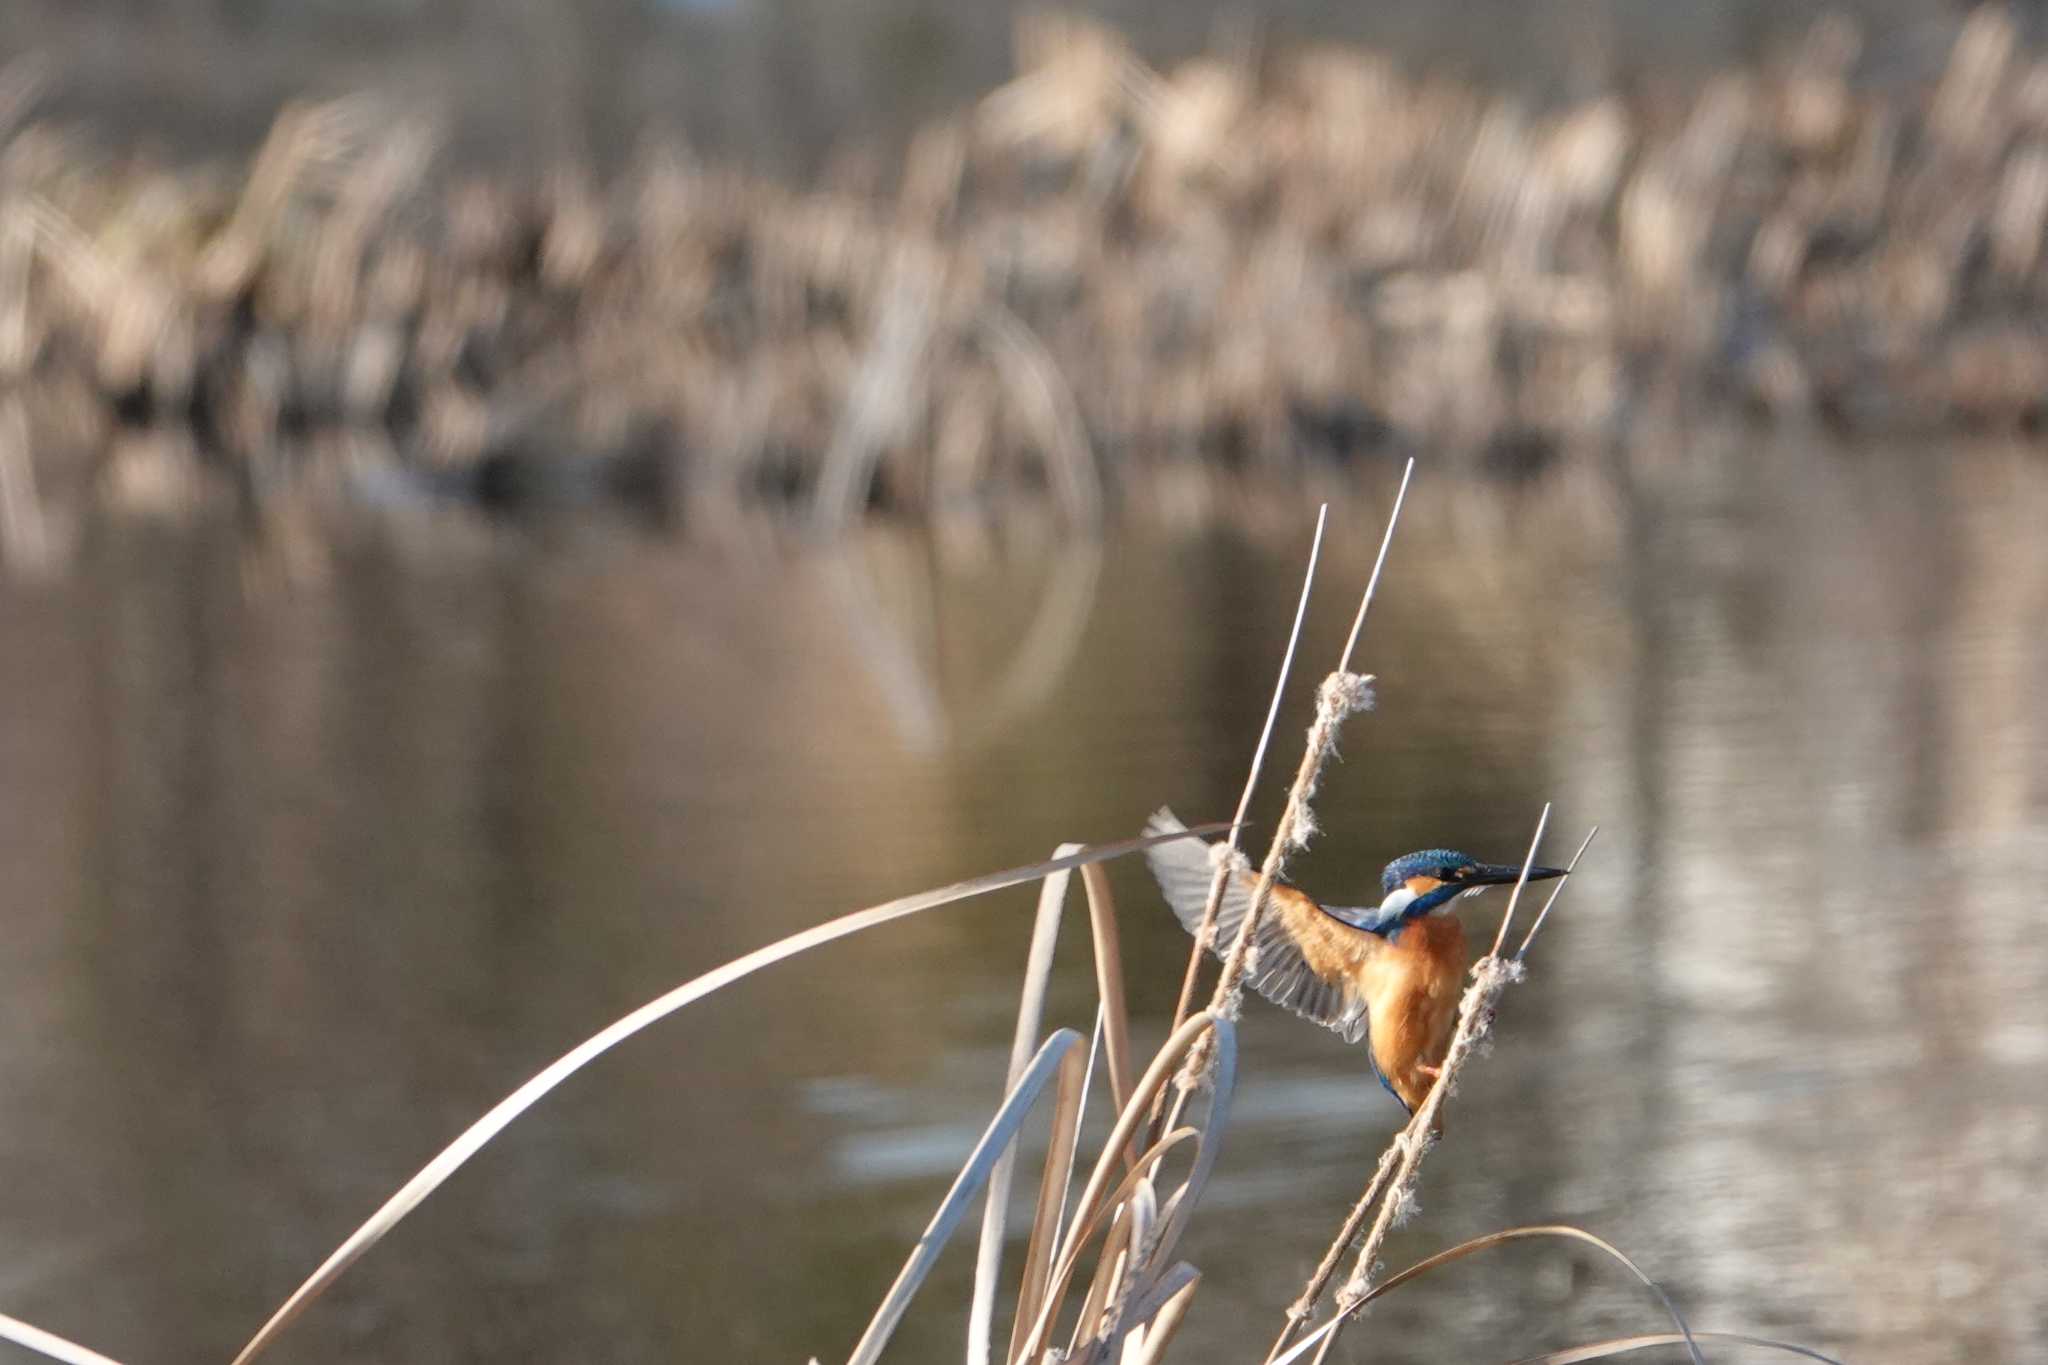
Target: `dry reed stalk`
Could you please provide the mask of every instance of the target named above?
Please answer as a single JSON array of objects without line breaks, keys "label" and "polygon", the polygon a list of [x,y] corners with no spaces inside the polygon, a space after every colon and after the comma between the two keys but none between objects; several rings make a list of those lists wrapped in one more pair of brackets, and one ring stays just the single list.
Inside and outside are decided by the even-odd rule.
[{"label": "dry reed stalk", "polygon": [[[1241,998],[1241,981],[1260,919],[1289,847],[1304,847],[1315,830],[1310,805],[1323,766],[1334,753],[1337,735],[1345,718],[1371,705],[1371,677],[1350,673],[1349,667],[1382,572],[1415,467],[1409,458],[1364,593],[1337,670],[1326,677],[1318,691],[1318,706],[1305,749],[1237,938],[1226,958],[1211,998],[1210,1012],[1235,1019]],[[1238,855],[1232,842],[1220,846],[1218,869],[1204,913],[1203,930],[1211,933],[1227,878],[1236,873]],[[1165,1127],[1175,1122],[1185,1095],[1198,1085],[1208,1060],[1204,1049],[1192,1052]],[[1266,742],[1263,738],[1233,827],[1233,841],[1255,780]],[[1297,628],[1281,671],[1283,685],[1313,573],[1313,553],[1310,574],[1297,610]],[[1278,703],[1278,691],[1269,713],[1266,732],[1271,730]],[[1200,932],[1191,956],[1198,959],[1204,945]]]},{"label": "dry reed stalk", "polygon": [[121,1365],[117,1361],[49,1332],[0,1313],[0,1338],[68,1365]]},{"label": "dry reed stalk", "polygon": [[1071,1052],[1064,1058],[1051,1121],[1050,1136],[1032,1228],[1027,1242],[1009,1346],[1005,1360],[1016,1358],[1027,1325],[1035,1316],[1048,1284],[1079,1138],[1079,1126],[1090,1070]]},{"label": "dry reed stalk", "polygon": [[1130,1360],[1130,1365],[1159,1365],[1172,1342],[1199,1286],[1201,1275],[1193,1271],[1151,1317],[1142,1342]]},{"label": "dry reed stalk", "polygon": [[[1098,1035],[1103,1045],[1113,1098],[1119,1111],[1127,1103],[1131,1089],[1128,1024],[1114,902],[1105,876],[1084,868],[1099,993]],[[969,1319],[968,1356],[971,1365],[981,1365],[990,1358],[994,1298],[999,1277],[1012,1159],[1006,1152],[991,1173]],[[1040,1023],[1060,915],[1070,875],[1062,871],[1046,879],[1040,896],[1013,1046],[1009,1084],[1015,1086]],[[1048,1180],[1059,1165],[1058,1152],[1065,1145],[1067,1171],[1062,1171],[1057,1189],[1042,1184],[1040,1205],[1034,1217],[1033,1245],[1044,1245],[1043,1231],[1056,1220],[1065,1198],[1076,1136],[1063,1131],[1078,1115],[1081,1097],[1077,1094],[1066,1124],[1055,1113],[1053,1144],[1045,1172]],[[1040,1290],[1050,1269],[1027,1250],[1026,1279],[1037,1278]],[[1080,845],[1066,844],[1055,850],[1055,858],[1078,852]],[[1125,1165],[1135,1166],[1136,1151],[1126,1148]],[[1036,1296],[1020,1293],[1020,1321],[1026,1299]]]},{"label": "dry reed stalk", "polygon": [[[1063,870],[1044,879],[1037,904],[1005,1087],[1013,1090],[1031,1062],[1033,1044],[1039,1032],[1062,911],[1072,873]],[[969,1315],[967,1359],[970,1365],[984,1365],[990,1358],[994,1301],[1001,1263],[1014,1154],[1006,1148],[989,1177]],[[1055,858],[1078,852],[1080,845],[1065,843],[1054,849]],[[1057,1146],[1060,1125],[1056,1116],[1053,1129]]]},{"label": "dry reed stalk", "polygon": [[[1152,1170],[1184,1143],[1194,1142],[1199,1156],[1202,1132],[1185,1126],[1161,1137],[1134,1162],[1105,1194],[1097,1191],[1087,1213],[1077,1206],[1072,1224],[1061,1237],[1041,1294],[1028,1321],[1020,1312],[1016,1325],[1018,1338],[1010,1359],[1016,1365],[1038,1359],[1078,1269],[1080,1257],[1099,1232],[1104,1235],[1104,1246],[1098,1254],[1099,1261],[1120,1254],[1122,1241],[1109,1235],[1124,1221],[1127,1203]],[[1091,1288],[1103,1267],[1098,1263],[1097,1275],[1090,1279]],[[1085,1311],[1077,1320],[1077,1327],[1088,1318]]]},{"label": "dry reed stalk", "polygon": [[[1677,1333],[1659,1333],[1617,1338],[1522,1358],[1511,1365],[1576,1365],[1654,1347],[1684,1344],[1686,1337]],[[1773,1339],[1744,1334],[1707,1331],[1692,1332],[1693,1340],[1719,1342],[1778,1351],[1824,1362],[1828,1365],[1844,1365],[1840,1360],[1808,1347]]]},{"label": "dry reed stalk", "polygon": [[1081,1036],[1064,1028],[1053,1033],[1040,1048],[1005,1099],[952,1184],[851,1355],[848,1365],[874,1365],[939,1255],[998,1164],[1007,1156],[1025,1115]]},{"label": "dry reed stalk", "polygon": [[[1105,1011],[1098,1001],[1090,1052],[1082,1083],[1081,1110],[1074,1115],[1072,1142],[1078,1150],[1087,1097],[1091,1092],[1102,1049]],[[1069,1171],[1061,1186],[1060,1205],[1054,1212],[1053,1234],[1045,1252],[1047,1259],[1046,1271],[1050,1273],[1052,1260],[1063,1241],[1068,1222],[1067,1198],[1071,1191],[1072,1172]]]},{"label": "dry reed stalk", "polygon": [[1100,1339],[1100,1325],[1106,1320],[1112,1294],[1137,1259],[1142,1237],[1149,1232],[1148,1220],[1156,1215],[1156,1195],[1143,1175],[1135,1178],[1126,1196],[1115,1204],[1116,1215],[1109,1223],[1093,1274],[1060,1361],[1073,1363],[1078,1355],[1088,1354],[1083,1345]]},{"label": "dry reed stalk", "polygon": [[1220,857],[1199,928],[1194,938],[1169,1032],[1179,1027],[1188,1014],[1199,973],[1214,932],[1222,897],[1239,855],[1238,844],[1250,802],[1258,782],[1290,674],[1311,593],[1327,518],[1328,504],[1320,505],[1303,581],[1280,670],[1239,803],[1223,844],[1229,851]]},{"label": "dry reed stalk", "polygon": [[[1516,961],[1522,961],[1568,880],[1568,876],[1557,881],[1515,954]],[[1596,824],[1591,827],[1567,864],[1567,875],[1574,869],[1599,831],[1600,826]],[[1502,937],[1505,933],[1505,919],[1502,930]]]},{"label": "dry reed stalk", "polygon": [[1100,1002],[1102,1007],[1104,1056],[1113,1103],[1120,1110],[1129,1100],[1133,1086],[1130,1037],[1121,959],[1120,941],[1113,898],[1105,871],[1093,865],[1081,869],[1088,904]]},{"label": "dry reed stalk", "polygon": [[1287,1321],[1267,1356],[1268,1363],[1286,1348],[1299,1324],[1310,1316],[1345,1253],[1351,1247],[1392,1174],[1401,1149],[1398,1144],[1391,1144],[1383,1153],[1373,1175],[1300,1295],[1287,1310]]},{"label": "dry reed stalk", "polygon": [[326,1289],[484,1146],[530,1108],[591,1061],[659,1020],[758,970],[818,946],[891,921],[1092,862],[1122,856],[1164,840],[1157,836],[1094,847],[1070,856],[979,877],[897,899],[841,917],[767,945],[681,985],[609,1025],[542,1070],[484,1114],[402,1186],[300,1285],[234,1358],[233,1365],[245,1365],[259,1355]]},{"label": "dry reed stalk", "polygon": [[[1235,1071],[1235,1023],[1203,1011],[1184,1023],[1159,1051],[1117,1117],[1073,1214],[1073,1221],[1062,1241],[1046,1296],[1012,1362],[1033,1361],[1042,1350],[1084,1248],[1099,1230],[1105,1232],[1132,1189],[1158,1167],[1168,1149],[1189,1138],[1198,1140],[1193,1167],[1170,1203],[1172,1211],[1155,1237],[1146,1264],[1134,1264],[1117,1302],[1147,1292],[1153,1280],[1152,1266],[1171,1253],[1213,1169],[1227,1125]],[[1191,1128],[1179,1128],[1144,1153],[1112,1187],[1112,1178],[1121,1154],[1147,1120],[1153,1098],[1169,1082],[1187,1054],[1204,1037],[1212,1037],[1216,1067],[1206,1134]]]},{"label": "dry reed stalk", "polygon": [[1342,1325],[1367,1305],[1411,1281],[1444,1266],[1483,1251],[1512,1242],[1538,1238],[1572,1240],[1595,1247],[1628,1270],[1641,1284],[1653,1291],[1679,1331],[1678,1339],[1688,1344],[1696,1365],[1700,1360],[1694,1343],[1696,1336],[1665,1291],[1628,1256],[1602,1238],[1577,1227],[1559,1224],[1518,1227],[1480,1236],[1434,1254],[1377,1284],[1270,1365],[1292,1365],[1311,1349],[1318,1349],[1317,1360],[1323,1359]]},{"label": "dry reed stalk", "polygon": [[[1241,1005],[1242,983],[1261,918],[1289,851],[1305,847],[1316,830],[1311,804],[1323,769],[1334,754],[1344,720],[1372,705],[1372,676],[1350,672],[1350,664],[1383,569],[1415,465],[1409,460],[1372,570],[1338,667],[1320,684],[1316,714],[1299,764],[1234,945],[1225,960],[1211,997],[1210,1012],[1234,1019]],[[1197,1053],[1183,1077],[1194,1083],[1206,1059]]]}]

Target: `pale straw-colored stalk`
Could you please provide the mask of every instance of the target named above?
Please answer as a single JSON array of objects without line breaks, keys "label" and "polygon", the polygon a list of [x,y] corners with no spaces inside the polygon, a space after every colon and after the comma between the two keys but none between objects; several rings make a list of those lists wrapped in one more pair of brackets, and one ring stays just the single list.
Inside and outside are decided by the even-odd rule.
[{"label": "pale straw-colored stalk", "polygon": [[[1372,677],[1351,672],[1349,668],[1384,567],[1414,469],[1412,457],[1406,466],[1359,608],[1337,668],[1320,684],[1314,721],[1237,937],[1225,959],[1211,997],[1209,1012],[1223,1018],[1237,1018],[1251,949],[1269,897],[1291,850],[1304,847],[1315,831],[1312,803],[1323,768],[1334,754],[1344,720],[1372,705]],[[1227,877],[1237,874],[1235,851],[1225,851],[1212,888],[1204,925],[1211,925]],[[1196,1048],[1182,1074],[1182,1093],[1197,1086],[1207,1062],[1206,1049]]]},{"label": "pale straw-colored stalk", "polygon": [[1592,1246],[1627,1269],[1637,1281],[1652,1291],[1678,1330],[1677,1340],[1688,1345],[1696,1365],[1699,1361],[1695,1334],[1663,1288],[1627,1255],[1601,1237],[1574,1226],[1553,1224],[1512,1228],[1480,1236],[1434,1254],[1379,1283],[1272,1362],[1272,1365],[1292,1365],[1313,1349],[1318,1361],[1324,1358],[1342,1325],[1371,1303],[1406,1284],[1441,1267],[1504,1244],[1531,1239],[1563,1239]]},{"label": "pale straw-colored stalk", "polygon": [[1218,860],[1202,918],[1193,940],[1170,1030],[1178,1028],[1189,1012],[1199,972],[1214,934],[1215,923],[1229,878],[1236,873],[1239,839],[1265,759],[1290,674],[1311,594],[1327,517],[1327,503],[1319,509],[1305,573],[1286,648],[1267,713],[1232,822],[1224,841],[1230,852]]},{"label": "pale straw-colored stalk", "polygon": [[1157,836],[1090,848],[1069,856],[984,876],[900,898],[835,919],[764,947],[691,980],[620,1018],[549,1065],[484,1114],[414,1175],[332,1253],[285,1301],[236,1356],[232,1365],[246,1365],[276,1340],[280,1333],[355,1262],[505,1128],[592,1060],[672,1013],[756,971],[810,949],[869,928],[967,898],[1044,877],[1060,870],[1127,854],[1163,840]]},{"label": "pale straw-colored stalk", "polygon": [[[1014,1089],[1029,1066],[1044,1014],[1045,997],[1071,872],[1063,870],[1043,879],[1027,958],[1005,1087]],[[1005,1149],[989,1176],[969,1314],[967,1358],[969,1365],[985,1365],[990,1360],[994,1305],[1000,1270],[1015,1152]],[[1056,858],[1077,852],[1081,846],[1066,842],[1053,851]],[[1056,1118],[1054,1128],[1057,1145],[1059,1124]]]},{"label": "pale straw-colored stalk", "polygon": [[120,1365],[117,1361],[50,1332],[4,1314],[0,1314],[0,1340],[8,1341],[68,1365]]},{"label": "pale straw-colored stalk", "polygon": [[850,1365],[874,1365],[942,1250],[999,1163],[1005,1158],[1027,1113],[1081,1036],[1064,1028],[1050,1035],[1024,1069],[949,1189],[848,1360]]}]

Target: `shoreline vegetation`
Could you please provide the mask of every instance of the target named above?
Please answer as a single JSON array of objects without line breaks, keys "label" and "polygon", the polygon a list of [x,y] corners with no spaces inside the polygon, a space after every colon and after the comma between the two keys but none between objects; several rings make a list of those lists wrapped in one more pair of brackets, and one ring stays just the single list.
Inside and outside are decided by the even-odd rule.
[{"label": "shoreline vegetation", "polygon": [[980,101],[915,133],[898,167],[802,190],[653,148],[606,182],[573,165],[508,178],[447,165],[432,122],[370,95],[286,108],[247,164],[162,164],[41,114],[64,75],[29,54],[0,64],[0,562],[46,555],[100,508],[232,499],[252,523],[293,498],[510,507],[597,501],[686,528],[764,515],[832,528],[876,510],[922,518],[1034,496],[1079,525],[1177,478],[1311,485],[1422,453],[1447,465],[1515,480],[1716,418],[1806,425],[1858,436],[2037,431],[2048,412],[2048,332],[2039,324],[2048,218],[2048,68],[2001,9],[1983,8],[1964,21],[1946,58],[1925,80],[1870,80],[1854,23],[1830,17],[1789,50],[1675,93],[1649,84],[1546,111],[1353,49],[1248,50],[1152,69],[1109,29],[1047,14],[1019,24],[1017,77]]}]

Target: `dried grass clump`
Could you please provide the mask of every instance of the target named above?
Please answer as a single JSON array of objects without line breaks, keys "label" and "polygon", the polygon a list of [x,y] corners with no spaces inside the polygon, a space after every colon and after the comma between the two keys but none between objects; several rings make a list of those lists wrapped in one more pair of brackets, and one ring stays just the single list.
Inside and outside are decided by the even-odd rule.
[{"label": "dried grass clump", "polygon": [[[1920,79],[1863,80],[1861,31],[1836,17],[1777,60],[1721,73],[1694,94],[1603,95],[1552,112],[1444,79],[1410,77],[1374,53],[1329,49],[1208,57],[1154,71],[1112,33],[1078,18],[1026,19],[1016,80],[912,138],[895,183],[850,175],[803,192],[657,150],[609,185],[570,165],[527,179],[477,176],[442,163],[432,122],[366,98],[287,108],[245,167],[188,167],[99,154],[82,134],[35,117],[40,94],[64,75],[28,59],[0,68],[0,390],[21,377],[104,428],[141,421],[190,428],[205,485],[258,504],[321,473],[373,500],[451,496],[489,505],[605,497],[708,526],[771,509],[835,527],[875,506],[935,514],[1025,490],[1089,524],[1112,486],[1180,493],[1422,447],[1513,478],[1715,403],[1875,430],[1971,424],[2032,427],[2048,415],[2048,342],[2034,320],[2048,297],[2048,72],[2001,7],[1965,20],[1945,64]],[[9,473],[10,540],[22,541],[27,479]]]},{"label": "dried grass clump", "polygon": [[[673,1013],[764,967],[866,929],[1027,881],[1041,883],[1003,1100],[850,1352],[850,1365],[876,1362],[948,1243],[980,1199],[984,1209],[969,1317],[967,1360],[1029,1365],[1069,1362],[1145,1365],[1165,1359],[1201,1284],[1201,1272],[1176,1254],[1217,1163],[1234,1104],[1236,1024],[1247,946],[1287,851],[1299,844],[1317,779],[1343,724],[1369,698],[1368,679],[1349,670],[1394,529],[1392,516],[1344,652],[1320,688],[1317,715],[1237,941],[1229,948],[1207,1007],[1183,1018],[1195,970],[1165,1043],[1147,1057],[1132,1047],[1115,910],[1101,863],[1166,840],[1227,829],[1218,863],[1235,861],[1236,823],[1094,847],[1063,845],[1051,859],[873,906],[771,944],[673,989],[580,1043],[490,1109],[409,1180],[295,1290],[235,1357],[233,1365],[255,1361],[345,1272],[492,1139],[595,1058]],[[1625,1338],[1532,1358],[1556,1362],[1594,1360],[1655,1344],[1680,1343],[1699,1361],[1701,1340],[1741,1342],[1827,1359],[1816,1352],[1762,1339],[1694,1332],[1662,1289],[1618,1250],[1583,1229],[1555,1226],[1511,1229],[1452,1247],[1390,1277],[1378,1275],[1378,1258],[1391,1229],[1415,1208],[1414,1185],[1443,1107],[1494,1021],[1501,993],[1524,975],[1524,957],[1568,878],[1560,882],[1511,957],[1504,950],[1521,892],[1519,884],[1490,951],[1475,965],[1440,1076],[1405,1130],[1395,1137],[1303,1294],[1287,1310],[1268,1365],[1327,1356],[1345,1326],[1368,1304],[1426,1273],[1498,1244],[1535,1237],[1572,1239],[1610,1254],[1656,1294],[1677,1332]],[[1044,1029],[1046,989],[1072,871],[1082,870],[1098,978],[1093,1042],[1069,1028]],[[1049,1132],[1007,1334],[996,1330],[1018,1134],[1049,1093]],[[72,1365],[115,1365],[106,1358],[14,1319],[0,1316],[0,1338]],[[1113,1122],[1092,1154],[1082,1147],[1082,1118],[1097,1070],[1104,1072]],[[1308,1326],[1342,1259],[1356,1243],[1355,1265],[1322,1324]],[[1314,549],[1281,676],[1284,687],[1315,573]],[[1549,818],[1546,807],[1524,863],[1535,862]],[[1271,733],[1275,705],[1254,755],[1254,783]]]}]

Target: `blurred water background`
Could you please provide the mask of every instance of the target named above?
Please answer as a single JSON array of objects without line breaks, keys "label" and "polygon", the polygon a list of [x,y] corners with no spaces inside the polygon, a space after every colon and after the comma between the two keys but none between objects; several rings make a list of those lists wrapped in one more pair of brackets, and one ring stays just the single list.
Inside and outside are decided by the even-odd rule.
[{"label": "blurred water background", "polygon": [[[6,1304],[123,1356],[218,1358],[429,1150],[572,1039],[681,978],[851,906],[1135,828],[1159,801],[1200,816],[1228,812],[1262,711],[1307,535],[1300,520],[1260,536],[1219,532],[962,550],[895,533],[785,560],[738,561],[617,535],[459,552],[372,539],[323,585],[253,593],[231,540],[146,529],[108,536],[65,583],[0,593],[8,949],[0,975]],[[2025,450],[1919,452],[1761,446],[1617,502],[1595,485],[1519,493],[1423,481],[1366,638],[1383,705],[1348,740],[1302,880],[1338,900],[1363,898],[1392,853],[1445,840],[1509,857],[1541,801],[1608,830],[1465,1094],[1397,1262],[1506,1223],[1566,1219],[1597,1229],[1655,1269],[1701,1324],[1779,1334],[1872,1360],[2031,1359],[2048,1345],[2036,1192],[2048,1168],[2048,954],[2037,923],[2048,854],[2048,720],[2038,703],[2048,592],[2048,472]],[[996,1098],[1030,914],[1021,891],[879,932],[751,981],[640,1039],[520,1125],[345,1283],[286,1348],[298,1359],[524,1356],[803,1358],[849,1341]],[[1240,1118],[1191,1253],[1209,1274],[1186,1357],[1237,1361],[1262,1344],[1398,1114],[1351,1049],[1262,1005],[1250,1011]],[[1360,1359],[1492,1358],[1655,1322],[1651,1306],[1597,1261],[1546,1247],[1474,1265],[1391,1300],[1347,1346]],[[1164,1026],[1184,942],[1136,868],[1118,868],[1140,1035]],[[1303,667],[1334,657],[1388,489],[1340,513]],[[968,1258],[953,1257],[905,1330],[906,1360],[953,1351]],[[1086,934],[1068,933],[1054,1001],[1087,998]],[[1306,720],[1298,687],[1281,743]]]},{"label": "blurred water background", "polygon": [[[374,497],[302,540],[252,500],[127,495],[75,513],[61,554],[0,581],[0,1306],[126,1360],[225,1358],[332,1245],[468,1120],[573,1041],[683,978],[854,906],[1132,831],[1162,801],[1194,820],[1228,815],[1263,714],[1319,495],[1333,497],[1331,543],[1277,751],[1290,766],[1312,681],[1338,653],[1399,466],[1367,456],[1263,478],[1131,486],[1105,534],[1079,534],[1035,501],[970,519],[883,518],[823,539],[696,524],[677,536],[589,507],[511,525]],[[1335,902],[1368,900],[1389,856],[1436,843],[1512,858],[1546,799],[1561,831],[1605,828],[1462,1095],[1392,1264],[1511,1223],[1573,1221],[1619,1243],[1673,1292],[1697,1326],[1788,1337],[1859,1360],[2035,1360],[2047,1353],[2048,945],[2038,926],[2048,867],[2048,466],[2026,421],[1888,433],[1860,423],[1714,421],[1528,461],[1424,462],[1362,649],[1381,707],[1350,729],[1300,881]],[[624,1048],[517,1125],[295,1327],[280,1359],[831,1359],[851,1342],[998,1098],[1032,904],[1022,890],[860,936],[717,996]],[[445,97],[463,156],[610,156],[651,119],[798,184],[827,173],[850,127],[882,149],[1008,75],[1009,14],[886,4],[549,7],[27,4],[0,15],[0,41],[67,66],[50,108],[194,150],[253,147],[287,96],[376,86]],[[1354,1049],[1258,1003],[1247,1009],[1238,1118],[1186,1252],[1206,1277],[1174,1361],[1256,1360],[1400,1115]],[[1817,15],[1806,6],[1394,7],[1301,5],[1274,7],[1274,31],[1363,42],[1555,102],[1649,71],[1688,81],[1801,39]],[[1597,1258],[1545,1246],[1493,1252],[1386,1300],[1338,1353],[1359,1360],[1495,1359],[1660,1325],[1653,1303]],[[1170,1014],[1185,941],[1136,866],[1116,866],[1134,1015],[1146,1047]],[[1959,15],[1930,6],[1864,4],[1873,81],[1947,62]],[[1234,39],[1244,16],[1131,4],[1104,9],[1154,62]],[[901,1360],[958,1352],[971,1256],[956,1248],[897,1338]],[[1054,1018],[1087,1029],[1087,935],[1070,924],[1054,983]],[[124,428],[91,478],[135,485],[117,453],[172,438]]]}]

